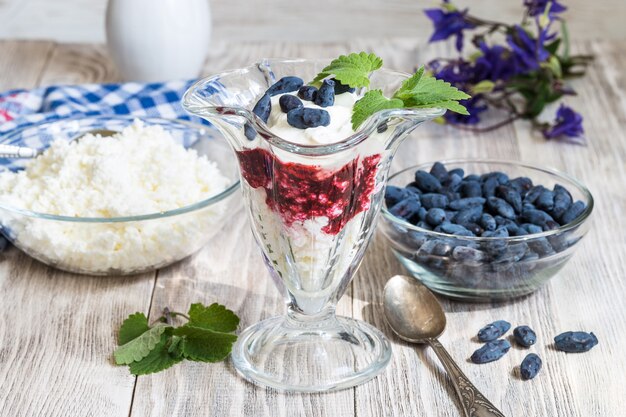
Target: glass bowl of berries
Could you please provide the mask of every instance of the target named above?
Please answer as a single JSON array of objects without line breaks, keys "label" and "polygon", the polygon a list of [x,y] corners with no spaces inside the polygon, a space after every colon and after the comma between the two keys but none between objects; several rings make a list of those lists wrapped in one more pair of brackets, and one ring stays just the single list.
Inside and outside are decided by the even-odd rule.
[{"label": "glass bowl of berries", "polygon": [[391,244],[392,251],[411,274],[437,293],[456,299],[475,301],[505,300],[529,294],[537,290],[558,272],[572,256],[578,244],[590,228],[589,218],[594,204],[590,191],[576,179],[560,171],[512,161],[486,160],[451,160],[413,166],[391,175],[385,194],[385,203],[380,228]]}]

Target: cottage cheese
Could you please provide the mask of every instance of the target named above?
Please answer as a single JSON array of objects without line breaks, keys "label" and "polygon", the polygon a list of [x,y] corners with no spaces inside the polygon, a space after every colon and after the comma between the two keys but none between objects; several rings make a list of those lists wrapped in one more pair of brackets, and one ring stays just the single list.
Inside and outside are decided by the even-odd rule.
[{"label": "cottage cheese", "polygon": [[[216,164],[192,150],[184,148],[176,143],[173,137],[160,126],[145,126],[138,122],[113,137],[86,136],[75,142],[56,141],[41,155],[29,163],[24,171],[0,173],[0,202],[15,207],[48,214],[75,217],[90,217],[109,218],[158,213],[187,206],[216,194],[225,189],[230,182],[219,170]],[[200,248],[226,208],[210,206],[186,214],[158,219],[132,222],[88,223],[39,219],[1,210],[0,221],[17,245],[36,257],[65,269],[82,272],[105,273],[111,272],[130,273],[173,262]]]}]

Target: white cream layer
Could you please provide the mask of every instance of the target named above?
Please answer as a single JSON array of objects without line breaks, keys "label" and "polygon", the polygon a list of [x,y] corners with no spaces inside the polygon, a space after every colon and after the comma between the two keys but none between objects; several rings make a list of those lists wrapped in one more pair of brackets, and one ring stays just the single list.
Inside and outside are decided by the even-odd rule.
[{"label": "white cream layer", "polygon": [[[322,126],[314,128],[302,129],[295,128],[288,123],[287,118],[287,114],[282,111],[279,104],[279,100],[282,95],[277,95],[271,98],[272,108],[267,124],[271,131],[280,137],[291,142],[302,145],[326,145],[339,142],[345,139],[353,134],[351,120],[353,108],[355,103],[359,98],[355,93],[345,93],[335,96],[334,106],[323,107],[317,106],[313,102],[302,100],[304,107],[318,109],[322,109],[328,112],[330,116],[330,124],[327,126]],[[289,94],[295,95],[295,92]]]}]

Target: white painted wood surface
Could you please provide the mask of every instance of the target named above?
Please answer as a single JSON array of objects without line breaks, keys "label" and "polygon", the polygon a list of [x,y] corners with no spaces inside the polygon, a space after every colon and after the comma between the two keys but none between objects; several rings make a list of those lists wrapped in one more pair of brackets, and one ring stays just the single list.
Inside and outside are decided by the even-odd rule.
[{"label": "white painted wood surface", "polygon": [[[370,0],[366,1],[318,0],[312,2],[288,0],[211,0],[215,41],[262,41],[266,40],[315,42],[328,41],[344,41],[361,37],[418,37],[423,39],[430,36],[432,26],[421,12],[423,8],[436,6],[440,0]],[[107,0],[0,0],[0,39],[49,39],[66,42],[104,42],[104,17]],[[619,0],[568,0],[562,2],[570,8],[566,15],[570,24],[573,39],[626,39],[626,28],[623,23],[626,12],[626,2]],[[461,7],[470,6],[473,13],[486,18],[496,18],[511,22],[520,21],[523,0],[457,0],[453,2]]]},{"label": "white painted wood surface", "polygon": [[[162,373],[135,378],[111,362],[116,330],[126,315],[139,310],[156,317],[164,306],[183,310],[192,302],[223,302],[238,313],[244,327],[283,311],[283,306],[265,270],[241,209],[222,233],[197,255],[156,273],[129,277],[93,278],[54,271],[11,248],[0,257],[0,417],[121,416],[330,416],[408,416],[451,417],[461,415],[455,395],[440,364],[429,349],[410,346],[392,337],[394,355],[388,368],[377,379],[356,388],[326,395],[289,395],[254,387],[239,378],[228,363],[212,364],[181,363]],[[488,134],[476,135],[431,124],[421,127],[402,145],[394,169],[429,160],[476,156],[527,160],[567,170],[590,187],[597,201],[593,228],[570,263],[545,288],[530,296],[510,303],[472,304],[444,301],[449,325],[441,340],[476,385],[508,416],[624,417],[623,400],[626,381],[626,279],[626,217],[626,165],[626,78],[622,70],[626,65],[626,42],[588,42],[577,44],[577,49],[599,55],[586,80],[574,82],[580,95],[570,100],[585,116],[589,145],[584,147],[548,142],[531,133],[524,122]],[[50,42],[0,42],[0,89],[46,84],[114,81],[119,79],[102,46],[57,44]],[[442,50],[419,50],[411,39],[337,43],[216,43],[206,64],[206,74],[242,65],[264,56],[320,57],[361,49],[372,50],[383,56],[388,67],[407,70]],[[534,327],[540,339],[531,350],[543,356],[544,368],[534,381],[520,381],[512,372],[527,352],[514,347],[503,360],[479,367],[466,360],[478,345],[470,339],[483,324],[500,318]],[[339,313],[363,319],[391,334],[382,317],[381,292],[387,277],[404,271],[378,233],[346,295],[340,300]],[[566,354],[550,349],[551,337],[570,328],[589,330],[597,334],[601,344],[586,354]]]}]

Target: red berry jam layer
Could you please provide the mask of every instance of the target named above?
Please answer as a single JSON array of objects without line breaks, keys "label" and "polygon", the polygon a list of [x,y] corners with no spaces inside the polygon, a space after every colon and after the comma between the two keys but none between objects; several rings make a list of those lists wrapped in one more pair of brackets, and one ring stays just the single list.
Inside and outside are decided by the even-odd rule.
[{"label": "red berry jam layer", "polygon": [[358,157],[336,170],[330,170],[318,166],[282,161],[265,149],[257,148],[238,152],[237,153],[243,177],[252,188],[264,188],[266,192],[266,204],[273,210],[279,213],[286,225],[290,226],[293,222],[306,220],[323,216],[329,219],[328,224],[321,229],[325,233],[335,235],[357,214],[368,209],[370,205],[370,196],[374,189],[377,165],[381,158],[380,153],[363,158],[362,163]]}]

